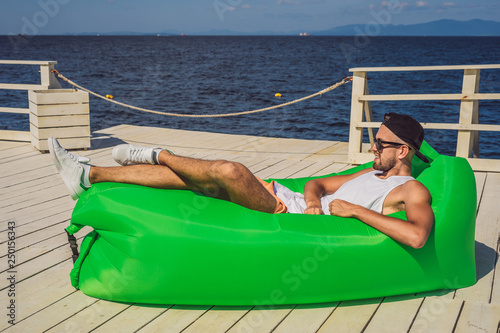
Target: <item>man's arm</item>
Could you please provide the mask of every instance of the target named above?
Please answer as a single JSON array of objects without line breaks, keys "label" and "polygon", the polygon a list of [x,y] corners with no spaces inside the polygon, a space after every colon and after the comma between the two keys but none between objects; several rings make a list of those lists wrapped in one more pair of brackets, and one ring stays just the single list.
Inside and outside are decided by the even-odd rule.
[{"label": "man's arm", "polygon": [[308,181],[304,187],[304,197],[307,207],[304,212],[306,214],[323,214],[320,200],[322,196],[333,193],[341,187],[344,183],[361,175],[374,170],[372,168],[368,168],[349,175],[337,175],[329,177],[323,178],[319,178]]},{"label": "man's arm", "polygon": [[431,198],[430,193],[424,185],[416,181],[411,181],[404,184],[401,196],[406,208],[407,221],[384,215],[357,205],[341,200],[335,200],[330,203],[330,211],[332,215],[356,218],[378,230],[395,240],[414,248],[420,248],[424,246],[432,228],[434,221],[434,214],[430,206]]}]

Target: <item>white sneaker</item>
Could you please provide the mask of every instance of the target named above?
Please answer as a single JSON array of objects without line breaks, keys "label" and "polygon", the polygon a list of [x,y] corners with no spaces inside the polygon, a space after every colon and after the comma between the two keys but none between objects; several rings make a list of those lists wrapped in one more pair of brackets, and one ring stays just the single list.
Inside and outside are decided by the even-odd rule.
[{"label": "white sneaker", "polygon": [[[84,179],[85,174],[83,166],[91,161],[88,157],[82,157],[71,154],[61,147],[58,141],[54,138],[48,138],[48,144],[50,153],[59,172],[64,182],[70,193],[70,195],[74,200],[78,199],[81,194],[90,187],[90,183]],[[90,168],[89,164],[84,166]]]},{"label": "white sneaker", "polygon": [[115,146],[112,152],[112,156],[117,163],[124,166],[128,165],[143,164],[156,164],[154,158],[154,150],[160,148],[144,147],[136,146],[129,144],[120,144],[122,145]]}]

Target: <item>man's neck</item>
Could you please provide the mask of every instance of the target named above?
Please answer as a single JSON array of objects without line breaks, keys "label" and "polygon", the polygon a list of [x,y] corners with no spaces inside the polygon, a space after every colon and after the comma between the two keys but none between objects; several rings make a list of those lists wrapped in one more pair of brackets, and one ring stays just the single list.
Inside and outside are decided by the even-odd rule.
[{"label": "man's neck", "polygon": [[379,171],[380,173],[376,176],[382,179],[386,179],[393,176],[411,176],[411,166],[401,163],[399,164],[398,164],[392,168],[386,171]]}]

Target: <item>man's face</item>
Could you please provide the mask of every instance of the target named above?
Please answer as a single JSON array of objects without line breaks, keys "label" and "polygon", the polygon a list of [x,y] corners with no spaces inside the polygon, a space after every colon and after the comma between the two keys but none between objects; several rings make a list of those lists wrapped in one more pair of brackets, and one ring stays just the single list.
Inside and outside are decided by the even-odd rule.
[{"label": "man's face", "polygon": [[[396,164],[398,160],[397,158],[397,154],[399,150],[395,147],[391,146],[378,150],[375,144],[371,148],[371,149],[375,156],[373,166],[375,170],[386,172],[392,169]],[[401,140],[383,125],[382,125],[377,133],[376,138],[380,139],[383,141],[397,142]]]},{"label": "man's face", "polygon": [[376,153],[373,165],[374,170],[380,170],[378,171],[386,172],[390,170],[396,165],[397,159],[394,153],[392,154],[387,153],[383,152],[386,150],[383,150],[382,153],[378,152],[378,158]]}]

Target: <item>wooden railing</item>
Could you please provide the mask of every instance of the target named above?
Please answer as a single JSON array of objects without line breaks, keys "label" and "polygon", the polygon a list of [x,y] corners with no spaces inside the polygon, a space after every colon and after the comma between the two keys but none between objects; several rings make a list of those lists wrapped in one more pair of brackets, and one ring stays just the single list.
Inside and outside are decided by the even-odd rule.
[{"label": "wooden railing", "polygon": [[[52,71],[57,63],[56,61],[29,61],[7,60],[0,60],[0,65],[31,65],[40,66],[40,84],[24,84],[0,83],[0,89],[9,90],[37,90],[56,89],[61,88],[61,86],[52,72]],[[31,136],[29,131],[0,130],[0,140],[31,141]],[[30,112],[29,108],[18,108],[0,107],[0,112],[7,113],[12,113],[29,114]]]},{"label": "wooden railing", "polygon": [[[500,64],[493,65],[434,66],[408,67],[350,68],[353,75],[349,145],[348,159],[350,163],[358,164],[373,160],[373,153],[362,152],[363,128],[368,128],[370,144],[373,144],[373,128],[378,128],[382,122],[372,122],[371,101],[406,101],[441,100],[460,100],[460,106],[459,123],[422,123],[423,127],[427,129],[458,130],[456,156],[467,158],[474,171],[495,171],[500,172],[500,159],[484,159],[478,158],[479,146],[478,131],[500,131],[500,125],[479,124],[479,100],[500,100],[500,93],[479,93],[480,69],[500,69]],[[379,95],[369,95],[367,80],[367,72],[423,71],[442,71],[444,70],[464,70],[462,89],[462,93],[450,94],[411,94]]]}]

